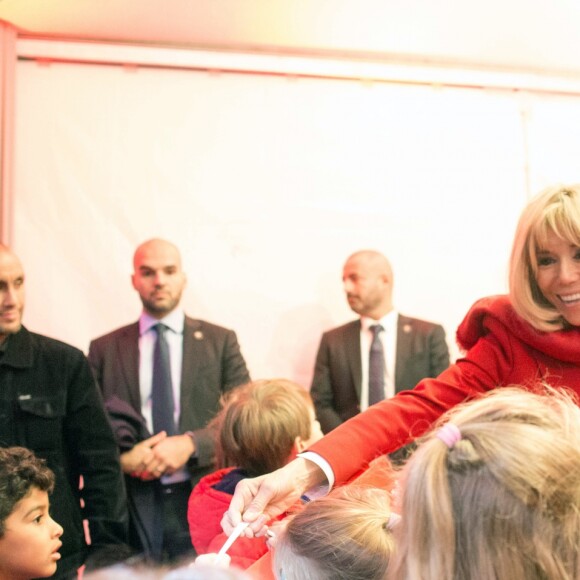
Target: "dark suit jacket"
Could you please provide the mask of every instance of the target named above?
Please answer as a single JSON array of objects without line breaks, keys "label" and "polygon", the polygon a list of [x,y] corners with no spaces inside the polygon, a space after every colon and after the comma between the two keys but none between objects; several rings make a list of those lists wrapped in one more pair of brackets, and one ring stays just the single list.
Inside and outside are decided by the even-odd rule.
[{"label": "dark suit jacket", "polygon": [[[324,333],[319,347],[311,390],[317,413],[323,432],[327,433],[348,419],[360,412],[360,400],[362,377],[362,370],[360,346],[360,320],[356,320]],[[409,317],[398,315],[397,352],[395,367],[395,392],[412,388],[423,378],[437,376],[449,366],[449,353],[444,330],[440,325]]]},{"label": "dark suit jacket", "polygon": [[[234,332],[207,322],[186,317],[183,338],[183,357],[181,381],[179,432],[193,431],[196,444],[196,458],[189,464],[192,486],[204,475],[213,469],[214,449],[214,438],[207,426],[218,410],[221,395],[239,385],[248,382],[250,378]],[[135,437],[135,443],[149,435],[141,415],[141,401],[139,383],[139,326],[137,322],[116,330],[91,342],[88,357],[101,390],[119,445],[123,451],[127,450],[128,433]],[[145,482],[126,476],[132,531],[136,529],[142,545],[146,552],[151,552],[151,534],[155,521],[155,512],[151,503],[155,502],[157,482]],[[139,418],[144,424],[139,427]]]}]

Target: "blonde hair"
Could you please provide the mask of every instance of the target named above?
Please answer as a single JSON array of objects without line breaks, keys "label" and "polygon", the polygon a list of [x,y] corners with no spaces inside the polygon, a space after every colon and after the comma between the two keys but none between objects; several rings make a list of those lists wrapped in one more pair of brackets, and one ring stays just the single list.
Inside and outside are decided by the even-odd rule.
[{"label": "blonde hair", "polygon": [[328,496],[309,503],[292,518],[276,543],[274,554],[274,569],[277,577],[286,580],[383,580],[395,545],[389,523],[391,516],[389,493],[381,489],[353,484],[336,489]]},{"label": "blonde hair", "polygon": [[271,472],[285,465],[289,459],[297,436],[306,441],[310,437],[313,413],[313,404],[308,392],[298,384],[285,379],[270,379],[251,382],[235,389],[224,399],[222,408],[211,424],[217,431],[216,459],[219,467],[236,466],[244,469],[254,476]]},{"label": "blonde hair", "polygon": [[537,253],[546,243],[548,236],[552,233],[571,244],[580,246],[580,184],[569,186],[556,186],[545,189],[528,204],[521,215],[516,231],[510,260],[509,281],[511,301],[517,313],[538,330],[549,331],[559,330],[566,326],[565,320],[542,294],[536,281],[538,268]]},{"label": "blonde hair", "polygon": [[459,406],[445,416],[458,430],[458,440],[444,443],[436,431],[427,437],[409,461],[403,473],[402,521],[397,530],[397,553],[392,566],[392,578],[399,580],[547,580],[571,580],[580,578],[580,410],[568,394],[552,392],[532,393],[516,388],[501,388],[475,401]]}]

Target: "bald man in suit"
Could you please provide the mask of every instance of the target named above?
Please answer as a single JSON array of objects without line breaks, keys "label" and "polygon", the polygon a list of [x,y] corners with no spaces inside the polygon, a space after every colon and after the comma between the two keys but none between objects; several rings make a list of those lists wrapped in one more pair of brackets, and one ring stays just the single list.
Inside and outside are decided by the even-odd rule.
[{"label": "bald man in suit", "polygon": [[[186,316],[179,306],[186,279],[178,249],[169,241],[153,239],[140,245],[135,252],[132,282],[143,304],[143,311],[139,320],[92,341],[89,350],[89,359],[100,387],[121,454],[121,465],[125,474],[129,503],[131,543],[136,550],[156,561],[171,562],[191,553],[192,548],[187,520],[187,501],[193,485],[203,476],[214,468],[214,438],[207,425],[217,412],[221,395],[250,379],[235,333],[231,330]],[[153,393],[155,378],[155,351],[159,338],[158,323],[163,325],[170,369],[164,388],[171,392],[173,412],[173,432],[155,429],[155,397]]]},{"label": "bald man in suit", "polygon": [[380,324],[379,338],[382,343],[384,355],[384,389],[380,396],[387,398],[402,390],[411,389],[423,378],[437,376],[449,366],[449,353],[444,330],[441,325],[405,316],[396,312],[392,301],[393,273],[389,262],[385,256],[373,250],[363,250],[355,253],[348,258],[343,269],[343,283],[349,306],[361,318],[324,333],[318,351],[311,393],[314,400],[318,419],[324,432],[328,432],[369,406],[370,351],[373,340],[372,325]]}]

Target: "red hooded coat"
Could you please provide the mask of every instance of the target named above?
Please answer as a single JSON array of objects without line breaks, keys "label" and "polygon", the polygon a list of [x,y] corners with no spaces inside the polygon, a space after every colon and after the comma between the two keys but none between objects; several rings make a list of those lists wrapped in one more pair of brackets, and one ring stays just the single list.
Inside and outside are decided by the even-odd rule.
[{"label": "red hooded coat", "polygon": [[[223,532],[220,523],[224,513],[228,508],[233,495],[213,488],[220,481],[235,468],[225,468],[217,471],[202,478],[192,491],[189,499],[188,510],[188,520],[192,543],[198,555],[201,554],[218,552],[228,537]],[[232,565],[245,569],[268,551],[265,538],[251,538],[239,537],[228,551]]]}]

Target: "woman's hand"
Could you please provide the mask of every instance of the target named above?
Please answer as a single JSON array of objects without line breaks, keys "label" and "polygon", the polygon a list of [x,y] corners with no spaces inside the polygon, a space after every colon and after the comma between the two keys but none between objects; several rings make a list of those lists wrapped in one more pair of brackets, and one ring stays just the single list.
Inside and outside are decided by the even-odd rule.
[{"label": "woman's hand", "polygon": [[240,521],[247,521],[249,525],[244,532],[246,537],[260,536],[264,535],[268,528],[266,524],[273,518],[286,511],[300,499],[304,492],[324,483],[326,479],[321,469],[314,463],[302,458],[297,458],[285,466],[269,474],[255,478],[242,480],[237,486],[229,508],[225,513],[221,522],[225,534],[229,535]]}]

